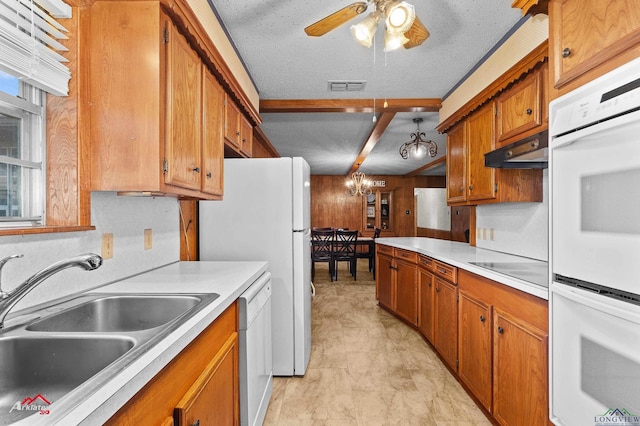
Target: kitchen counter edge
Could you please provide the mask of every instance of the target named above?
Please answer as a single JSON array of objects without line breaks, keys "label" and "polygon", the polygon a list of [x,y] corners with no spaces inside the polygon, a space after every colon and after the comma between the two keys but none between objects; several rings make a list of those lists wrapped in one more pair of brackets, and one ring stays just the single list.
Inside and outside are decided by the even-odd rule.
[{"label": "kitchen counter edge", "polygon": [[376,244],[382,244],[419,253],[468,271],[545,300],[549,299],[548,288],[527,281],[502,274],[472,264],[469,262],[520,262],[525,261],[538,262],[542,261],[470,246],[466,243],[422,237],[390,237],[376,239]]}]

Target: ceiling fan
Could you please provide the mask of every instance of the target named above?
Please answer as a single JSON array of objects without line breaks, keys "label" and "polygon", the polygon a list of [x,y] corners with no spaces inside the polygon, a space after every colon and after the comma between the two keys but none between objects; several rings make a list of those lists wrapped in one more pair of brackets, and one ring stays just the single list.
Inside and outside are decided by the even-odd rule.
[{"label": "ceiling fan", "polygon": [[305,28],[306,34],[310,36],[321,36],[343,24],[355,17],[365,12],[370,4],[374,4],[375,10],[371,13],[360,23],[351,27],[351,31],[357,42],[366,47],[370,47],[379,22],[385,20],[385,51],[395,50],[401,47],[407,49],[415,47],[424,42],[429,36],[429,32],[416,15],[414,6],[404,1],[394,0],[369,0],[365,2],[355,2],[333,13]]}]

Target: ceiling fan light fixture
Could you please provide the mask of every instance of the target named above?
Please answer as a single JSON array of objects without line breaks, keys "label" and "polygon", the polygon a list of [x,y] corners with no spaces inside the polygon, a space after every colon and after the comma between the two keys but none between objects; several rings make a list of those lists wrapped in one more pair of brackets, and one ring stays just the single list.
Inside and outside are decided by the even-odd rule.
[{"label": "ceiling fan light fixture", "polygon": [[399,152],[402,158],[406,160],[410,157],[418,159],[426,157],[427,153],[431,157],[435,157],[437,153],[437,146],[435,142],[430,140],[424,140],[423,137],[427,137],[425,133],[420,131],[419,124],[424,120],[420,116],[412,120],[417,126],[417,130],[410,135],[412,140],[401,145]]},{"label": "ceiling fan light fixture", "polygon": [[395,1],[386,7],[386,24],[387,32],[394,34],[403,34],[411,28],[416,17],[414,6],[404,1]]},{"label": "ceiling fan light fixture", "polygon": [[351,32],[354,38],[357,42],[363,46],[367,47],[371,47],[373,40],[378,24],[381,19],[381,13],[377,11],[370,14],[363,21],[358,24],[351,26]]},{"label": "ceiling fan light fixture", "polygon": [[405,34],[393,34],[385,31],[384,51],[387,52],[396,50],[404,46],[404,45],[410,40],[403,35]]}]

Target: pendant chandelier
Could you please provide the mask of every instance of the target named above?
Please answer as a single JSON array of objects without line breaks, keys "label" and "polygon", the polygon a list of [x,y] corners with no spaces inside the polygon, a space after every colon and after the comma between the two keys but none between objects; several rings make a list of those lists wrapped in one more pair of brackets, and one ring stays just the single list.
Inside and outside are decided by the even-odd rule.
[{"label": "pendant chandelier", "polygon": [[437,153],[437,146],[435,142],[430,140],[424,140],[423,137],[427,137],[425,133],[420,131],[419,125],[424,119],[419,117],[412,120],[417,126],[416,132],[410,134],[412,140],[403,144],[398,151],[404,160],[408,159],[410,157],[418,159],[424,158],[428,153],[430,157],[435,157]]},{"label": "pendant chandelier", "polygon": [[363,172],[357,171],[351,174],[351,178],[346,184],[352,196],[359,195],[357,196],[369,195],[373,192],[371,188],[372,184],[370,180],[366,178],[366,176]]}]

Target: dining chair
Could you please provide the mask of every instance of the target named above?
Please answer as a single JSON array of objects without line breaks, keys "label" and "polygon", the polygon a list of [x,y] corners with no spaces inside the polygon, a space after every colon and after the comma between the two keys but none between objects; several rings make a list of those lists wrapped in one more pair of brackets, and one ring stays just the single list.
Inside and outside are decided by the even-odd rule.
[{"label": "dining chair", "polygon": [[358,234],[357,230],[350,231],[346,230],[335,230],[335,238],[333,246],[334,272],[334,276],[337,281],[338,262],[349,262],[349,270],[355,281],[356,280],[357,268],[356,245]]},{"label": "dining chair", "polygon": [[334,238],[334,230],[330,228],[328,229],[311,229],[311,257],[312,265],[311,269],[312,277],[312,282],[315,277],[315,264],[319,262],[321,263],[325,262],[328,263],[330,278],[333,282],[334,274],[333,248]]}]

